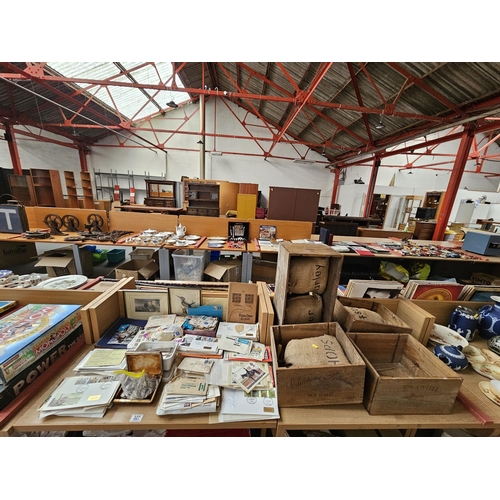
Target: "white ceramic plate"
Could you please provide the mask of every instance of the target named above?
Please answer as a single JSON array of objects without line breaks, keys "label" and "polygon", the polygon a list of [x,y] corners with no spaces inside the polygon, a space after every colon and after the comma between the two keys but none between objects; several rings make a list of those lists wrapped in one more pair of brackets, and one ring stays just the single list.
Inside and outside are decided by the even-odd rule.
[{"label": "white ceramic plate", "polygon": [[225,236],[212,236],[207,238],[209,239],[207,240],[223,240],[223,241],[227,240],[227,237]]},{"label": "white ceramic plate", "polygon": [[442,325],[435,324],[430,335],[429,340],[433,343],[443,345],[461,345],[463,348],[469,345],[468,341],[463,337],[453,330],[449,328]]},{"label": "white ceramic plate", "polygon": [[174,245],[177,246],[181,247],[182,246],[188,246],[189,244],[189,242],[187,241],[177,240]]},{"label": "white ceramic plate", "polygon": [[470,363],[471,367],[479,374],[488,378],[492,380],[500,380],[500,367],[497,366],[490,363]]},{"label": "white ceramic plate", "polygon": [[478,384],[480,389],[483,394],[496,404],[500,406],[500,398],[497,397],[491,390],[490,386],[490,382],[483,381]]},{"label": "white ceramic plate", "polygon": [[44,281],[37,286],[40,288],[53,290],[57,290],[72,289],[77,288],[82,285],[87,281],[87,277],[82,275],[70,275],[66,276],[62,276],[49,279]]},{"label": "white ceramic plate", "polygon": [[224,244],[219,243],[209,242],[207,246],[209,248],[220,248],[224,247]]},{"label": "white ceramic plate", "polygon": [[200,236],[196,235],[186,235],[184,238],[187,240],[196,240],[200,239]]}]

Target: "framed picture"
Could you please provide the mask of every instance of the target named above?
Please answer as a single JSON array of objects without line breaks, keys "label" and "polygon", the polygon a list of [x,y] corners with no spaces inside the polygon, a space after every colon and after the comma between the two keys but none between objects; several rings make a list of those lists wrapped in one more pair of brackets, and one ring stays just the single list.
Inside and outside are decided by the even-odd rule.
[{"label": "framed picture", "polygon": [[366,280],[349,280],[344,295],[347,297],[370,298],[374,299],[381,298],[397,298],[404,286],[403,284],[396,281]]},{"label": "framed picture", "polygon": [[126,318],[144,320],[153,315],[161,315],[169,313],[169,295],[168,290],[159,290],[155,291],[149,290],[123,290],[124,298],[125,312]]},{"label": "framed picture", "polygon": [[179,287],[181,288],[168,287],[170,303],[170,313],[183,316],[188,315],[187,308],[199,307],[201,304],[201,288],[195,288]]}]

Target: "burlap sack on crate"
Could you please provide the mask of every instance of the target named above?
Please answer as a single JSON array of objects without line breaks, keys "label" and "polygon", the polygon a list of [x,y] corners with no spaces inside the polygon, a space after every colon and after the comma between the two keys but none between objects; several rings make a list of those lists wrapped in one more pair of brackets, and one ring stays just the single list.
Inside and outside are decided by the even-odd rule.
[{"label": "burlap sack on crate", "polygon": [[322,297],[317,294],[307,294],[288,298],[286,303],[284,323],[288,324],[293,324],[314,323],[321,322],[323,305]]},{"label": "burlap sack on crate", "polygon": [[329,270],[329,257],[293,257],[290,262],[288,281],[288,288],[287,292],[290,294],[304,294],[310,292],[321,294],[324,292],[327,285]]},{"label": "burlap sack on crate", "polygon": [[328,335],[323,336],[300,339],[293,339],[289,341],[285,349],[284,358],[286,366],[304,367],[317,366],[328,366],[350,364],[341,346],[335,337]]},{"label": "burlap sack on crate", "polygon": [[384,319],[377,313],[368,309],[364,308],[352,307],[346,306],[346,309],[354,315],[356,320],[367,321],[369,322],[382,324],[385,323]]}]

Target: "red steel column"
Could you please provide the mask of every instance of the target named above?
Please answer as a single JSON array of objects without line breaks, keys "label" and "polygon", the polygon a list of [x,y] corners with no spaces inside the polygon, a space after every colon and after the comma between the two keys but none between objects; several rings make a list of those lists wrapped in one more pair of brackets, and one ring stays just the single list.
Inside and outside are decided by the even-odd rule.
[{"label": "red steel column", "polygon": [[10,154],[14,173],[16,175],[22,175],[22,168],[17,146],[15,139],[14,133],[14,129],[10,122],[6,120],[5,125],[5,138],[8,144]]},{"label": "red steel column", "polygon": [[432,240],[437,241],[442,241],[445,233],[451,212],[458,190],[475,134],[476,125],[470,125],[464,129],[454,165],[444,197],[443,204],[440,210],[435,230],[433,235]]},{"label": "red steel column", "polygon": [[341,170],[340,168],[335,168],[334,175],[334,181],[332,191],[330,207],[329,207],[330,209],[332,205],[337,203],[338,190],[339,186],[339,182]]},{"label": "red steel column", "polygon": [[86,156],[89,152],[88,148],[82,145],[79,145],[78,148],[80,163],[80,167],[82,172],[88,172],[88,166]]},{"label": "red steel column", "polygon": [[373,199],[375,186],[378,173],[379,167],[381,163],[380,159],[376,157],[374,160],[367,192],[363,214],[364,217],[370,217],[370,210]]}]

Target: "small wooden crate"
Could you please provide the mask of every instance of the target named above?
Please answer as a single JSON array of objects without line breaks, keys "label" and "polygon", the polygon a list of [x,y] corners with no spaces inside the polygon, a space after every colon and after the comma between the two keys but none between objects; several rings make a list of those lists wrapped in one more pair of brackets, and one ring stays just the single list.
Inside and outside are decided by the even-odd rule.
[{"label": "small wooden crate", "polygon": [[284,350],[289,340],[328,335],[336,337],[350,363],[345,365],[312,367],[276,367],[276,383],[279,406],[284,407],[310,406],[340,404],[354,404],[362,402],[365,377],[365,364],[362,358],[349,338],[337,323],[330,322],[328,323],[321,323],[275,326],[271,327],[271,341],[275,348],[273,352]]},{"label": "small wooden crate", "polygon": [[[334,320],[339,323],[345,332],[399,333],[409,333],[421,343],[427,342],[434,323],[434,316],[426,311],[420,308],[413,302],[407,299],[378,299],[374,300],[370,299],[358,298],[338,297],[335,304],[334,315]],[[345,307],[355,307],[368,309],[379,314],[385,322],[384,324],[360,320]]]},{"label": "small wooden crate", "polygon": [[321,294],[323,303],[322,318],[322,322],[331,322],[333,317],[333,311],[336,298],[340,275],[343,262],[343,255],[332,248],[327,246],[314,243],[294,243],[284,242],[280,244],[278,255],[275,285],[274,303],[276,310],[276,316],[280,325],[285,324],[285,317],[286,303],[289,296],[287,293],[289,277],[289,271],[292,259],[295,257],[329,257],[329,270],[327,284],[325,291]]},{"label": "small wooden crate", "polygon": [[371,415],[400,415],[404,414],[415,415],[438,415],[450,413],[462,383],[462,378],[409,334],[395,333],[350,333],[349,336],[356,345],[366,364],[366,377],[363,404]]}]

